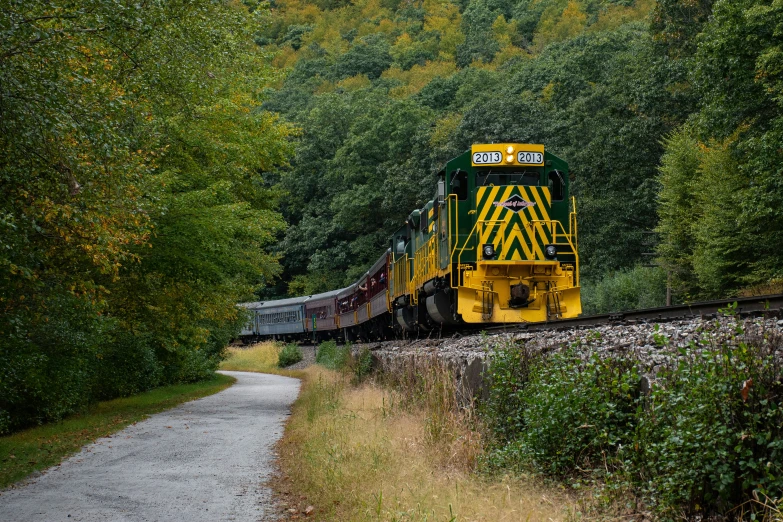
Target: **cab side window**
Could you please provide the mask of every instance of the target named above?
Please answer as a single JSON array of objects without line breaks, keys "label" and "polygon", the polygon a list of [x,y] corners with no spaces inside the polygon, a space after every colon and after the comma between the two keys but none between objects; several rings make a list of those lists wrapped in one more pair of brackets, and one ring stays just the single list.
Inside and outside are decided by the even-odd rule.
[{"label": "cab side window", "polygon": [[551,197],[553,201],[561,201],[564,199],[565,191],[565,186],[564,175],[559,171],[555,170],[548,173],[548,186],[550,191]]},{"label": "cab side window", "polygon": [[468,199],[468,181],[467,172],[459,170],[451,172],[452,179],[451,182],[450,193],[457,195],[458,200],[464,201]]}]

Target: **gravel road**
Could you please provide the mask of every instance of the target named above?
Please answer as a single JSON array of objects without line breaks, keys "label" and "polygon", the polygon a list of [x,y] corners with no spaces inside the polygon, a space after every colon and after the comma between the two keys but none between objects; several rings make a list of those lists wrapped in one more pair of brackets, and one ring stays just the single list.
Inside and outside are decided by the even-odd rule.
[{"label": "gravel road", "polygon": [[4,522],[63,521],[254,521],[275,520],[270,490],[263,484],[272,472],[272,446],[282,435],[284,422],[299,391],[299,380],[279,376],[240,372],[222,372],[238,379],[233,386],[217,394],[181,405],[173,409],[156,415],[85,447],[77,454],[24,485],[0,492],[0,520]]}]

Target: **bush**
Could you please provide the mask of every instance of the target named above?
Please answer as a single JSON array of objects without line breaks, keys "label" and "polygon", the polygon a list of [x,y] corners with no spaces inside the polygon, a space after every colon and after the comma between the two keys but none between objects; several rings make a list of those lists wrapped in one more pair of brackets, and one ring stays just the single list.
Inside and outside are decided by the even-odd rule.
[{"label": "bush", "polygon": [[667,277],[663,269],[637,266],[632,269],[618,271],[594,280],[586,278],[582,280],[582,294],[583,312],[587,315],[664,306],[666,302],[666,293]]},{"label": "bush", "polygon": [[145,339],[128,332],[117,332],[112,337],[111,342],[104,343],[100,349],[97,370],[95,375],[92,394],[95,400],[105,400],[117,397],[125,397],[148,390],[160,385],[163,370],[153,348],[147,344]]},{"label": "bush", "polygon": [[331,340],[320,343],[316,356],[316,363],[330,369],[337,370],[344,368],[350,363],[351,357],[351,352],[350,345],[338,346],[335,341]]},{"label": "bush", "polygon": [[[783,482],[783,361],[780,357],[783,337],[762,330],[751,338],[738,327],[735,337],[719,337],[716,332],[706,332],[701,343],[671,354],[670,365],[659,368],[648,395],[641,395],[640,362],[621,357],[583,359],[574,348],[545,357],[527,352],[524,347],[508,346],[495,350],[489,370],[489,396],[480,409],[494,437],[487,459],[491,467],[529,468],[564,479],[580,477],[603,481],[604,485],[634,492],[652,511],[666,520],[677,518],[708,518],[733,512],[732,519],[756,519],[759,513],[769,514],[780,501]],[[659,334],[657,341],[665,345],[667,339]],[[768,498],[773,504],[761,505]]]},{"label": "bush", "polygon": [[280,351],[278,355],[278,367],[283,368],[290,366],[299,362],[303,359],[303,355],[299,346],[293,343],[291,343],[284,346]]},{"label": "bush", "polygon": [[354,382],[359,383],[372,373],[372,355],[369,349],[363,348],[354,360],[353,363]]},{"label": "bush", "polygon": [[694,356],[695,346],[673,367],[660,372],[651,396],[651,410],[640,418],[638,466],[639,487],[656,510],[667,514],[684,511],[688,515],[724,513],[756,497],[780,498],[783,488],[783,363],[774,357],[774,346],[767,342],[756,344],[740,342],[736,347],[725,344],[713,346]]},{"label": "bush", "polygon": [[[492,453],[493,464],[514,467],[531,466],[539,471],[565,478],[589,471],[599,475],[622,467],[620,448],[632,445],[639,397],[640,376],[633,361],[626,359],[602,359],[596,356],[584,361],[574,350],[555,354],[547,359],[536,360],[504,350],[497,359],[501,367],[497,369],[494,357],[491,372],[492,389],[490,396],[492,411],[504,415],[493,420],[494,433],[509,442]],[[515,383],[514,376],[521,376],[527,380]]]}]

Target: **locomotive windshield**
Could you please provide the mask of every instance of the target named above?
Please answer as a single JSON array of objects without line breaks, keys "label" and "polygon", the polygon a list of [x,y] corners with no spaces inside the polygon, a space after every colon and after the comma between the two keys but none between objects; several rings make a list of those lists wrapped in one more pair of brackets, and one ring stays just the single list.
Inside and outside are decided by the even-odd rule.
[{"label": "locomotive windshield", "polygon": [[491,169],[493,170],[477,171],[477,186],[485,186],[492,185],[496,186],[507,185],[515,185],[536,186],[540,185],[540,173],[528,170],[505,170]]}]

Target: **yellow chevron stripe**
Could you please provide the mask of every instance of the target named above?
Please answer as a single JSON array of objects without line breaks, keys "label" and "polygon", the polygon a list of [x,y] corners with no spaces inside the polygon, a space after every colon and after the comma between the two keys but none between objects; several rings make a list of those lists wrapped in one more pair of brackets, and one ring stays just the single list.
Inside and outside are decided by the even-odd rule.
[{"label": "yellow chevron stripe", "polygon": [[[540,196],[539,192],[535,189],[531,189],[530,191],[535,199],[539,208],[540,206],[540,214],[542,215],[542,219],[546,220],[550,219],[547,212],[546,213],[546,208],[544,202]],[[547,192],[548,194],[548,189],[545,189]],[[550,198],[544,198],[548,200]]]},{"label": "yellow chevron stripe", "polygon": [[[535,258],[540,260],[543,259],[543,252],[539,244],[537,238],[541,237],[541,224],[529,222],[526,225],[526,232],[535,254]],[[535,188],[529,187],[526,191],[531,201],[536,201],[536,205],[534,207],[530,207],[532,220],[535,221],[539,220],[543,216],[547,214],[542,202],[537,196]]]},{"label": "yellow chevron stripe", "polygon": [[[523,230],[521,232],[524,238],[525,249],[528,259],[535,259],[539,253],[542,253],[536,242],[532,240],[532,233],[531,235],[532,226],[528,217],[528,213],[533,220],[538,219],[538,216],[536,212],[537,202],[536,205],[529,207],[519,213],[524,226]],[[519,188],[521,196],[527,201],[532,202],[533,200],[531,197],[527,187],[520,186]],[[532,250],[526,247],[528,244],[532,245]]]},{"label": "yellow chevron stripe", "polygon": [[[480,213],[478,217],[479,221],[484,221],[486,217],[489,212],[493,207],[492,202],[496,200],[496,196],[501,187],[497,186],[495,187],[491,187],[489,197],[487,198],[483,208],[479,210]],[[480,200],[487,188],[483,186],[478,195]]]},{"label": "yellow chevron stripe", "polygon": [[[538,241],[533,239],[542,237],[542,226],[539,222],[534,224],[529,222],[526,225],[526,232],[535,253],[537,259],[541,260],[544,259],[543,251]],[[530,186],[527,191],[531,201],[536,201],[536,206],[530,207],[532,220],[538,220],[543,218],[540,216],[548,216],[542,200],[538,196],[536,189]]]},{"label": "yellow chevron stripe", "polygon": [[[542,188],[543,194],[545,199],[547,203],[551,205],[551,196],[550,192],[548,188]],[[543,224],[537,224],[537,231],[541,238],[545,239],[544,231],[545,225]],[[548,221],[551,219],[543,206],[542,207],[542,215],[544,220]],[[542,205],[544,204],[541,197],[539,191],[535,191],[535,194],[537,201],[542,201]]]},{"label": "yellow chevron stripe", "polygon": [[479,236],[481,242],[486,243],[493,234],[497,236],[502,229],[502,223],[494,223],[492,224],[487,224],[481,228],[481,232]]},{"label": "yellow chevron stripe", "polygon": [[533,259],[533,253],[528,246],[523,233],[522,230],[515,226],[509,235],[508,242],[510,245],[514,239],[518,240],[525,255],[525,259]]}]

